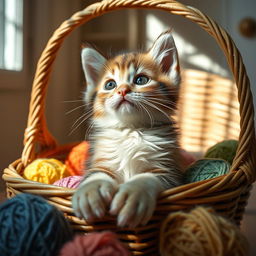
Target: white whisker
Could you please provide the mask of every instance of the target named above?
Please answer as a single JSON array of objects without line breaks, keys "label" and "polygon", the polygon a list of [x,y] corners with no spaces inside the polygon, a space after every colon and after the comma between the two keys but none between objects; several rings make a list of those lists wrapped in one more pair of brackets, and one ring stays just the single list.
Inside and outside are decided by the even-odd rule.
[{"label": "white whisker", "polygon": [[85,139],[86,141],[89,137],[89,135],[95,123],[95,122],[93,119],[92,121],[87,128],[85,134]]},{"label": "white whisker", "polygon": [[177,104],[169,100],[156,98],[157,97],[145,97],[148,99],[153,100],[160,103],[165,103],[170,105],[174,107],[175,109],[177,105]]},{"label": "white whisker", "polygon": [[89,118],[93,115],[93,110],[91,110],[87,112],[80,116],[74,123],[71,128],[73,128],[80,120],[84,118],[85,120]]},{"label": "white whisker", "polygon": [[137,105],[141,107],[141,110],[145,110],[145,111],[149,117],[150,119],[150,124],[152,128],[154,123],[154,118],[153,117],[150,113],[145,106],[142,106],[144,105],[139,102],[136,102],[139,104]]},{"label": "white whisker", "polygon": [[144,92],[144,94],[149,95],[155,95],[156,93],[158,94],[162,94],[167,95],[176,94],[177,92],[176,90],[160,89],[159,88],[153,91],[150,91]]},{"label": "white whisker", "polygon": [[143,102],[149,106],[157,110],[162,113],[162,114],[170,120],[170,117],[162,110],[150,102],[145,99],[143,99]]},{"label": "white whisker", "polygon": [[77,119],[73,125],[72,124],[71,130],[69,134],[70,135],[76,130],[87,120],[93,116],[93,110],[91,110],[87,112],[82,115]]},{"label": "white whisker", "polygon": [[81,108],[86,107],[86,104],[84,104],[82,105],[77,107],[73,109],[68,111],[68,112],[65,113],[65,115],[67,115]]},{"label": "white whisker", "polygon": [[164,107],[169,109],[170,110],[175,110],[173,108],[161,103],[157,100],[149,99],[148,98],[146,99],[152,103],[157,104]]},{"label": "white whisker", "polygon": [[65,101],[62,102],[66,103],[71,103],[84,102],[84,100],[82,99],[80,100],[75,100]]}]

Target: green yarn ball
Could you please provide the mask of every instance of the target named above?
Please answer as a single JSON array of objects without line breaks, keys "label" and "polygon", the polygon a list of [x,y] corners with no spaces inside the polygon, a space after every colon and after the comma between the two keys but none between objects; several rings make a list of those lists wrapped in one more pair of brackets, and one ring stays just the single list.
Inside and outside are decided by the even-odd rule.
[{"label": "green yarn ball", "polygon": [[229,171],[230,165],[227,161],[220,159],[200,159],[193,164],[186,170],[185,175],[185,181],[186,183],[190,183],[199,181],[206,180],[220,176],[225,174]]},{"label": "green yarn ball", "polygon": [[204,157],[207,158],[214,158],[226,160],[231,166],[236,153],[236,152],[238,145],[238,141],[236,140],[225,140],[221,142],[220,142],[208,149]]}]

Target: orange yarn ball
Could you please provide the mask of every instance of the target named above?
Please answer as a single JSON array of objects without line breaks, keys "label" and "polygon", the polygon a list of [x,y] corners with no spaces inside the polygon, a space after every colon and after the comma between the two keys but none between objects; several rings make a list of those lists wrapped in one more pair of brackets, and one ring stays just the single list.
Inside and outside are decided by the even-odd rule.
[{"label": "orange yarn ball", "polygon": [[87,141],[84,141],[78,144],[79,145],[74,146],[68,155],[65,161],[65,163],[71,175],[83,175],[86,168],[85,163],[88,158],[89,144]]},{"label": "orange yarn ball", "polygon": [[248,244],[246,239],[242,234],[237,226],[236,226],[227,219],[216,214],[210,208],[198,207],[188,213],[180,211],[169,214],[162,225],[160,235],[160,251],[162,256],[217,256],[215,255],[224,256],[228,255],[237,256],[248,256]]}]

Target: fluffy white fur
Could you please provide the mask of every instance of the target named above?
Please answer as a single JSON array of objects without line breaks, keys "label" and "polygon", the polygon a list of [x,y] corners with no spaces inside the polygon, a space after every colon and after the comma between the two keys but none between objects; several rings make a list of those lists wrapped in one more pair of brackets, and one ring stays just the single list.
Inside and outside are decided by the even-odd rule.
[{"label": "fluffy white fur", "polygon": [[[107,210],[105,205],[110,203],[110,213],[118,216],[118,225],[122,227],[128,225],[133,228],[139,224],[146,224],[152,215],[156,204],[156,199],[159,192],[167,188],[156,178],[156,174],[149,173],[145,173],[146,170],[159,169],[165,170],[167,168],[162,164],[170,160],[170,154],[167,149],[173,144],[173,141],[162,138],[167,138],[169,129],[162,128],[143,130],[132,128],[104,128],[104,131],[96,134],[95,140],[96,142],[95,147],[102,149],[99,151],[95,151],[92,161],[107,158],[111,160],[100,162],[104,166],[108,166],[112,171],[116,173],[117,179],[115,180],[103,173],[96,173],[90,176],[80,185],[80,189],[83,199],[80,201],[81,207],[75,203],[74,208],[79,217],[84,217],[89,221],[96,217],[102,217]],[[105,203],[100,203],[102,197]]]},{"label": "fluffy white fur", "polygon": [[103,159],[110,158],[111,160],[107,162],[102,162],[104,166],[109,166],[114,171],[121,174],[119,176],[124,178],[119,182],[126,182],[135,175],[146,171],[144,170],[159,169],[165,170],[166,168],[162,163],[169,161],[169,152],[166,148],[173,144],[173,141],[166,139],[169,129],[163,129],[163,128],[143,130],[130,128],[120,129],[109,128],[96,135],[96,142],[95,147],[103,149],[101,151],[97,151],[94,153],[92,161],[95,159]]}]

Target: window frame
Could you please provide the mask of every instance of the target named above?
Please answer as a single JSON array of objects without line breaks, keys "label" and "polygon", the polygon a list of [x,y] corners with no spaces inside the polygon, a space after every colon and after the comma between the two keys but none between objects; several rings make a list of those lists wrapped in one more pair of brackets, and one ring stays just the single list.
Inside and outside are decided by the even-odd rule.
[{"label": "window frame", "polygon": [[0,89],[1,91],[16,90],[22,90],[26,88],[27,88],[28,76],[29,72],[28,53],[29,46],[28,48],[29,42],[29,30],[28,9],[28,1],[30,0],[23,0],[23,40],[22,38],[23,43],[23,47],[22,52],[23,50],[22,65],[22,69],[18,71],[14,70],[10,70],[0,69]]}]

